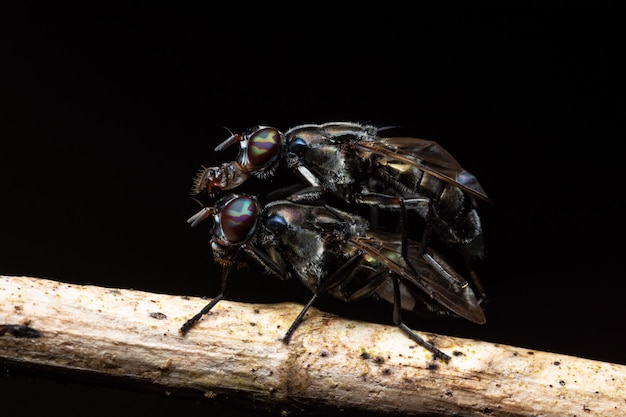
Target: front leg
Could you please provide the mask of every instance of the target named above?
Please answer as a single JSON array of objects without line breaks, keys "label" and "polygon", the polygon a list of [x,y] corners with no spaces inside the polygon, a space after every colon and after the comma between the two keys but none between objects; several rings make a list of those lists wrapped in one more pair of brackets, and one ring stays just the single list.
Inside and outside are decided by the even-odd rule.
[{"label": "front leg", "polygon": [[320,200],[325,192],[321,186],[312,186],[308,187],[302,188],[296,192],[292,193],[287,199],[290,201],[297,203],[302,202],[307,202]]},{"label": "front leg", "polygon": [[[183,335],[187,333],[204,315],[208,314],[211,309],[221,300],[222,300],[227,293],[230,287],[231,272],[235,263],[231,263],[222,270],[222,277],[221,292],[215,297],[199,312],[182,325],[180,331]],[[238,256],[237,255],[234,261],[236,262]]]}]

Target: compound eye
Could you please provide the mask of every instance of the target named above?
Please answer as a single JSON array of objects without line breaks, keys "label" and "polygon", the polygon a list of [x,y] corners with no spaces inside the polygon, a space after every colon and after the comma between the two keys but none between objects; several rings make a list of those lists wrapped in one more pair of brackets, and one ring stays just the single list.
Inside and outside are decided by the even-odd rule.
[{"label": "compound eye", "polygon": [[279,153],[281,145],[281,134],[276,128],[267,127],[258,130],[251,135],[249,139],[247,148],[248,160],[253,169],[263,168],[267,164],[273,160]]},{"label": "compound eye", "polygon": [[220,222],[223,233],[227,240],[232,243],[239,243],[245,241],[254,231],[259,209],[256,201],[252,198],[246,196],[242,196],[234,199],[227,203],[222,209]]}]

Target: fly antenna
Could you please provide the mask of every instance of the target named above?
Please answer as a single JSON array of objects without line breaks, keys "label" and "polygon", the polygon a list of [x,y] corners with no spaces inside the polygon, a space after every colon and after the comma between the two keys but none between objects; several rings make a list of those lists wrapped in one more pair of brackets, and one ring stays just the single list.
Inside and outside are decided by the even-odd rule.
[{"label": "fly antenna", "polygon": [[215,207],[207,207],[203,205],[200,201],[192,197],[193,200],[203,207],[195,214],[190,217],[187,221],[192,227],[196,227],[200,223],[216,213]]},{"label": "fly antenna", "polygon": [[205,208],[204,204],[198,199],[194,197],[191,197],[191,199],[203,208]]},{"label": "fly antenna", "polygon": [[236,142],[241,141],[241,135],[237,134],[236,134],[226,127],[224,127],[230,134],[230,136],[224,141],[215,147],[214,151],[222,151],[226,149],[232,145]]}]

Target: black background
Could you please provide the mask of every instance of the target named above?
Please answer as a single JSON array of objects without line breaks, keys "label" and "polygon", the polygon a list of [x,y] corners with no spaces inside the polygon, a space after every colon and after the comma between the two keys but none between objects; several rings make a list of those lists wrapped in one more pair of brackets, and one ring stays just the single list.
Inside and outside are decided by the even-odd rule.
[{"label": "black background", "polygon": [[[480,207],[488,252],[478,269],[490,298],[487,324],[480,326],[460,320],[407,320],[413,328],[626,364],[626,343],[623,338],[624,263],[621,143],[624,137],[625,92],[624,67],[617,62],[623,51],[615,47],[622,23],[609,11],[466,11],[435,15],[399,10],[367,10],[339,15],[333,10],[240,16],[243,10],[220,12],[209,8],[136,6],[32,7],[4,15],[0,99],[0,274],[48,278],[68,282],[210,297],[219,292],[219,272],[207,247],[209,227],[191,229],[185,220],[199,208],[187,192],[200,165],[228,160],[232,153],[216,154],[211,150],[228,135],[225,126],[237,132],[258,123],[285,129],[299,124],[343,120],[398,126],[398,133],[435,140],[444,146],[479,180],[495,204]],[[46,411],[90,406],[113,411],[123,402],[128,410],[165,414],[175,412],[233,412],[213,405],[42,376],[9,367],[1,370],[0,389],[12,398],[42,388]],[[306,301],[308,294],[295,282],[285,283],[252,274],[237,276],[230,298],[249,302]],[[387,307],[350,305],[348,311],[325,299],[317,307],[354,317],[390,323]]]}]

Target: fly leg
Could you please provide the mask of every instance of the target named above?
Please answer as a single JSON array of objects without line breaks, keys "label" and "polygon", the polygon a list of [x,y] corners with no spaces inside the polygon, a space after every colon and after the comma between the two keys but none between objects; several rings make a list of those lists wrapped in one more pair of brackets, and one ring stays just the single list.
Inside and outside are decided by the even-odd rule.
[{"label": "fly leg", "polygon": [[400,219],[401,251],[401,255],[407,265],[411,268],[412,272],[415,272],[415,270],[409,261],[408,256],[408,248],[407,225],[408,222],[407,217],[407,213],[405,204],[403,198],[397,198],[400,206]]},{"label": "fly leg", "polygon": [[449,356],[441,351],[431,344],[427,342],[415,333],[407,326],[402,322],[401,315],[401,305],[400,286],[398,277],[394,273],[390,273],[393,284],[394,297],[393,310],[393,320],[394,324],[404,331],[409,337],[411,339],[421,346],[433,353],[437,357],[447,362],[451,359]]},{"label": "fly leg", "polygon": [[424,230],[422,236],[420,248],[420,254],[424,255],[431,236],[434,225],[434,203],[433,199],[428,199],[428,208],[425,217],[425,225]]},{"label": "fly leg", "polygon": [[282,339],[283,343],[288,344],[294,332],[303,319],[306,313],[320,295],[341,284],[360,263],[363,257],[363,253],[360,250],[330,276],[320,284],[309,301],[307,303],[298,315],[287,331]]},{"label": "fly leg", "polygon": [[477,295],[478,301],[477,299],[479,305],[484,308],[487,304],[487,297],[486,293],[478,276],[470,260],[466,259],[466,263],[469,274],[473,284],[473,286]]},{"label": "fly leg", "polygon": [[222,275],[221,292],[215,297],[199,312],[182,325],[180,331],[183,335],[187,333],[195,324],[197,322],[213,308],[219,301],[223,299],[229,288],[231,272],[233,264],[223,269]]},{"label": "fly leg", "polygon": [[266,194],[266,201],[272,201],[285,199],[297,203],[315,201],[320,199],[324,192],[322,186],[304,186],[300,184],[282,187],[281,187]]},{"label": "fly leg", "polygon": [[402,257],[406,263],[411,269],[415,269],[411,265],[408,258],[408,236],[407,232],[408,228],[407,209],[404,198],[402,197],[376,193],[363,192],[355,195],[355,200],[360,204],[368,205],[374,207],[379,207],[384,209],[399,210],[400,214],[400,224],[399,224],[401,240],[401,253]]}]

